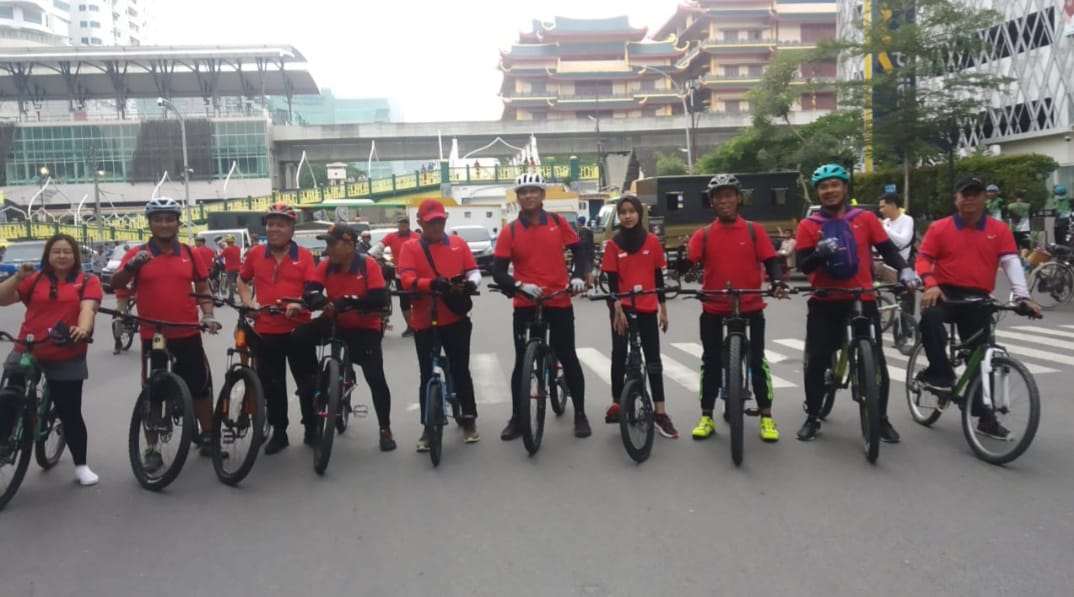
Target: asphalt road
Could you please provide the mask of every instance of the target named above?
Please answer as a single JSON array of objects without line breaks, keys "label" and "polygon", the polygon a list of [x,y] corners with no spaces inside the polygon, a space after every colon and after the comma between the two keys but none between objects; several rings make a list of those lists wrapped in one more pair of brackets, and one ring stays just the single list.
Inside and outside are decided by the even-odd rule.
[{"label": "asphalt road", "polygon": [[[974,459],[961,433],[957,411],[949,410],[932,430],[914,424],[907,413],[902,383],[892,383],[891,418],[904,437],[901,445],[884,445],[875,467],[863,459],[856,416],[844,392],[818,441],[804,445],[793,438],[802,418],[801,355],[795,344],[804,337],[804,305],[801,298],[769,308],[768,339],[778,383],[775,414],[784,437],[777,445],[762,444],[751,425],[742,468],[731,463],[725,425],[704,443],[688,438],[697,416],[697,303],[677,300],[663,348],[670,411],[684,438],[657,439],[651,460],[639,466],[626,457],[616,428],[602,423],[610,392],[601,363],[611,352],[604,306],[580,302],[576,305],[578,342],[586,364],[588,409],[595,433],[590,439],[574,439],[570,417],[549,421],[541,453],[530,459],[519,441],[504,444],[497,436],[509,414],[507,382],[512,362],[509,304],[501,296],[485,294],[475,304],[474,368],[482,443],[466,447],[453,427],[446,432],[444,459],[437,470],[413,448],[419,435],[414,345],[394,331],[384,342],[398,450],[387,454],[377,451],[375,419],[358,420],[337,442],[327,475],[318,478],[297,424],[291,427],[292,447],[276,457],[262,456],[242,488],[220,485],[208,460],[191,457],[179,479],[163,493],[148,493],[134,482],[126,455],[127,426],[137,386],[138,354],[111,355],[107,340],[91,346],[86,414],[90,433],[90,463],[102,479],[93,489],[76,487],[69,458],[48,474],[32,467],[20,492],[0,515],[0,596],[131,595],[628,595],[713,594],[906,595],[1068,595],[1074,579],[1068,556],[1074,546],[1074,414],[1071,386],[1074,376],[1074,310],[1049,313],[1043,322],[1004,319],[1010,342],[1029,350],[1043,398],[1043,416],[1036,442],[1021,459],[1004,468]],[[207,341],[216,379],[220,380],[228,333]],[[18,306],[0,311],[0,329],[15,331],[23,313]],[[228,329],[235,315],[222,313]]]}]

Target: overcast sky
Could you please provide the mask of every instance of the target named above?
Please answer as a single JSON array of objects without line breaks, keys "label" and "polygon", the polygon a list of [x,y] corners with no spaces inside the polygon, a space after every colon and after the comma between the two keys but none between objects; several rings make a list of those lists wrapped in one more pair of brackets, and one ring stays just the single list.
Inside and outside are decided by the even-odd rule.
[{"label": "overcast sky", "polygon": [[355,0],[308,0],[280,3],[257,0],[155,0],[150,43],[167,45],[186,44],[290,44],[303,53],[320,88],[331,88],[337,97],[390,97],[406,121],[469,120],[499,119],[502,107],[498,94],[502,78],[498,68],[499,50],[508,48],[522,30],[530,31],[532,18],[550,19],[556,15],[581,18],[629,15],[633,26],[655,30],[672,15],[679,0]]}]

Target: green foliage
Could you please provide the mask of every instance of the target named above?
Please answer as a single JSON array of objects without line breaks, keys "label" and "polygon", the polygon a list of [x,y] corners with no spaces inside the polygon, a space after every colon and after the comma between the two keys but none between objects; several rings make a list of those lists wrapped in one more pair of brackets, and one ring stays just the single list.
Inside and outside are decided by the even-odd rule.
[{"label": "green foliage", "polygon": [[658,154],[656,161],[656,172],[658,176],[679,175],[689,174],[687,165],[680,156],[672,154]]}]

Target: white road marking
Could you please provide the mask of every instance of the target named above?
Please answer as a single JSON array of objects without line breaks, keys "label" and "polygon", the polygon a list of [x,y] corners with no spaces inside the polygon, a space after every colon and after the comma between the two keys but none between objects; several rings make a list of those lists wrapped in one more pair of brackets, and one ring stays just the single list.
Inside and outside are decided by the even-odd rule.
[{"label": "white road marking", "polygon": [[1042,344],[1055,348],[1061,348],[1074,351],[1074,342],[1069,342],[1051,338],[1047,338],[1034,335],[1002,330],[997,330],[996,335],[1000,338],[1010,338],[1016,340]]},{"label": "white road marking", "polygon": [[1014,326],[1014,329],[1022,331],[1030,332],[1066,338],[1074,338],[1074,331],[1070,332],[1035,326]]},{"label": "white road marking", "polygon": [[576,349],[577,356],[582,363],[584,365],[596,374],[606,385],[611,385],[611,374],[610,376],[611,360],[598,350],[594,348],[585,347]]}]

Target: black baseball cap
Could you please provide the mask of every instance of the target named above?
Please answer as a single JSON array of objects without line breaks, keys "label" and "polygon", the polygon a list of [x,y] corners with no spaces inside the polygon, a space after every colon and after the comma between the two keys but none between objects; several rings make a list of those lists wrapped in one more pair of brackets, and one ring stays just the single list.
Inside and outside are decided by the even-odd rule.
[{"label": "black baseball cap", "polygon": [[342,224],[335,224],[324,233],[317,236],[319,240],[333,241],[346,240],[354,243],[358,238],[358,234],[354,228],[350,226]]},{"label": "black baseball cap", "polygon": [[975,189],[979,191],[984,191],[986,187],[979,177],[971,175],[958,179],[954,187],[954,192],[961,193],[969,189]]}]

